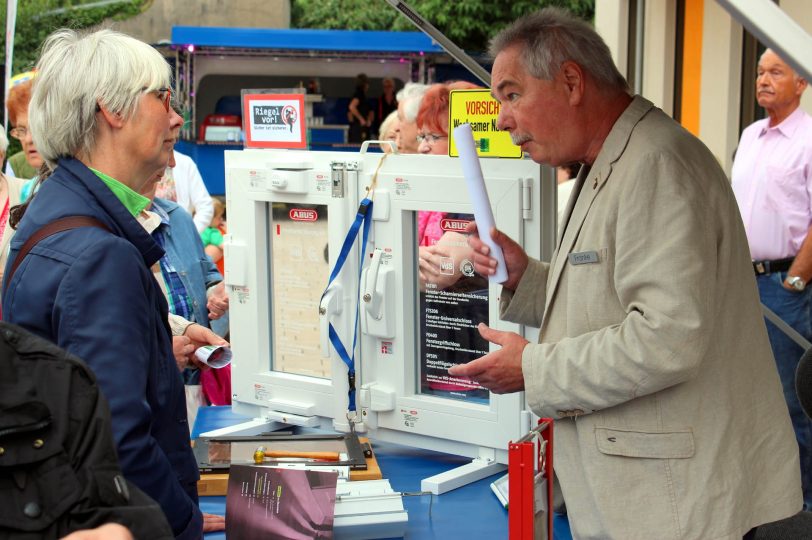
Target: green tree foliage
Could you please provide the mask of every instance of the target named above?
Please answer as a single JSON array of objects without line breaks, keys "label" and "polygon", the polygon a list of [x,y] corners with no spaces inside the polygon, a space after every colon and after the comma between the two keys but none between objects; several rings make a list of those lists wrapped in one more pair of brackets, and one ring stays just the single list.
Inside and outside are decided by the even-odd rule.
[{"label": "green tree foliage", "polygon": [[[557,6],[566,8],[582,18],[593,20],[595,0],[459,0],[454,2],[447,0],[410,0],[408,4],[458,45],[469,51],[485,51],[490,37],[518,17],[546,6]],[[314,28],[360,30],[416,30],[413,24],[383,0],[291,0],[291,26],[298,28]]]},{"label": "green tree foliage", "polygon": [[[106,19],[123,20],[138,14],[150,4],[153,0],[111,0],[107,1],[89,0],[19,0],[18,5],[13,63],[13,73],[17,74],[29,70],[35,65],[41,44],[48,35],[57,29],[65,27],[76,29],[88,28],[98,24]],[[6,23],[6,1],[1,1],[0,26],[5,31]],[[2,53],[5,60],[5,41],[2,41]],[[91,4],[88,8],[85,4]]]}]

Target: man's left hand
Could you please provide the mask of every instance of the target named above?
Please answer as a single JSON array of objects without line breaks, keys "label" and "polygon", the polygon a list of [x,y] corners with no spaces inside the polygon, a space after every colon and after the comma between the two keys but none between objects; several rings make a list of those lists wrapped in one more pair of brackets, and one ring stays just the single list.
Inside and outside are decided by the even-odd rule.
[{"label": "man's left hand", "polygon": [[515,333],[495,330],[480,322],[478,329],[483,338],[503,347],[500,349],[468,363],[449,368],[449,374],[458,377],[463,377],[473,380],[496,394],[502,394],[520,391],[524,390],[524,380],[522,370],[522,354],[525,347],[529,342],[521,336]]},{"label": "man's left hand", "polygon": [[207,303],[208,315],[210,320],[216,320],[222,317],[229,308],[229,298],[225,288],[224,282],[221,282],[214,286],[209,295]]}]

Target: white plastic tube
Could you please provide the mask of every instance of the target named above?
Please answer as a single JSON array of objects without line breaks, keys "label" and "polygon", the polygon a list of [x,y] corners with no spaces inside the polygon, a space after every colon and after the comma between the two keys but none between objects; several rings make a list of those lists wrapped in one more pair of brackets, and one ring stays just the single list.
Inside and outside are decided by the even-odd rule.
[{"label": "white plastic tube", "polygon": [[454,129],[454,137],[467,186],[474,210],[474,214],[479,236],[490,247],[490,255],[497,260],[497,266],[493,275],[489,276],[490,282],[503,283],[508,279],[506,265],[501,247],[492,240],[490,233],[491,228],[495,226],[495,221],[483,177],[470,124],[466,123],[460,125]]}]

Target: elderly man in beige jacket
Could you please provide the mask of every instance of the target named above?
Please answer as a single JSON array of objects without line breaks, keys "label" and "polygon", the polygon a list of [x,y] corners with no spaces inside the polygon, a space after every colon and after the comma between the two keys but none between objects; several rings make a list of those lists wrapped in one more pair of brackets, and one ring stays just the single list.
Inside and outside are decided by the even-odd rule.
[{"label": "elderly man in beige jacket", "polygon": [[[556,418],[556,468],[575,539],[659,540],[752,538],[756,526],[790,516],[802,509],[798,453],[763,322],[747,242],[733,193],[723,171],[705,146],[647,100],[630,94],[626,83],[613,64],[607,46],[589,25],[555,9],[546,9],[517,21],[494,39],[493,94],[501,103],[499,124],[536,162],[559,165],[576,161],[584,163],[565,214],[559,246],[550,264],[529,259],[517,244],[496,230],[491,233],[504,250],[509,275],[501,294],[502,318],[541,328],[539,344],[530,344],[517,334],[480,327],[482,335],[502,348],[450,371],[456,376],[467,376],[497,393],[523,391],[534,413]],[[491,275],[496,265],[482,241],[472,236],[477,271]]]}]

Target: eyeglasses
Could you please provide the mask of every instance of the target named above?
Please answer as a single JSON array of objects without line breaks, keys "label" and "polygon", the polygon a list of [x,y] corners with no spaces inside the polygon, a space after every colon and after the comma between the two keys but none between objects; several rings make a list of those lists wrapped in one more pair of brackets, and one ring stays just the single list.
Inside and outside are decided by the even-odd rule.
[{"label": "eyeglasses", "polygon": [[14,137],[19,140],[21,140],[26,137],[29,132],[27,127],[20,126],[19,127],[15,127],[11,129],[9,133]]},{"label": "eyeglasses", "polygon": [[429,145],[435,144],[438,140],[447,138],[447,135],[439,135],[431,133],[429,134],[419,134],[415,137],[419,145],[425,142]]},{"label": "eyeglasses", "polygon": [[162,100],[164,107],[167,113],[168,113],[170,109],[171,97],[171,89],[167,87],[163,87],[154,91],[158,98]]}]

